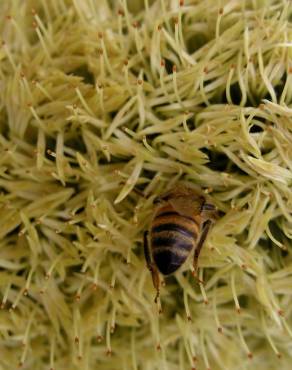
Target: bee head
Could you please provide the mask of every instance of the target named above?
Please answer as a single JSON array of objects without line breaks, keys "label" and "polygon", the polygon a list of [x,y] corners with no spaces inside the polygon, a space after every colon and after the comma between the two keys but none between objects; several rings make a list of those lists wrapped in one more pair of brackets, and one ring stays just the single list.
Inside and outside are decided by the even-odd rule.
[{"label": "bee head", "polygon": [[196,192],[192,189],[183,185],[179,185],[161,195],[157,197],[153,200],[153,204],[158,204],[164,201],[165,202],[175,199],[180,198],[184,198],[196,201],[198,202],[199,201],[203,203],[205,200],[205,198],[201,196]]},{"label": "bee head", "polygon": [[210,203],[206,202],[205,201],[202,205],[201,209],[201,213],[203,217],[203,218],[215,221],[216,220],[220,217],[219,216],[218,210],[216,206]]}]

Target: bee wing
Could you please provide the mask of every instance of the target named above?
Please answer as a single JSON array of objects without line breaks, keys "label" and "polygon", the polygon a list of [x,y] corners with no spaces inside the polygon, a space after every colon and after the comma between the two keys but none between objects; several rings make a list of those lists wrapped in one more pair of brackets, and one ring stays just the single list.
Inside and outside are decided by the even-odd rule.
[{"label": "bee wing", "polygon": [[201,213],[201,208],[203,203],[200,199],[196,200],[193,199],[193,197],[180,197],[169,200],[169,202],[175,211],[182,215],[187,216],[192,216],[197,215]]}]

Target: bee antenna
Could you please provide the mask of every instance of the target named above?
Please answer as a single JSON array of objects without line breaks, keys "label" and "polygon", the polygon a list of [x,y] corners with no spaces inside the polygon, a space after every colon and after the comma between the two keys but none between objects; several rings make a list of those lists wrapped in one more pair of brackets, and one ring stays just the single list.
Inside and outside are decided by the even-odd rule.
[{"label": "bee antenna", "polygon": [[[146,198],[145,193],[144,195],[143,191],[139,190],[137,187],[133,187],[132,191],[139,196],[143,198]],[[121,181],[120,183],[123,185],[127,184],[126,183],[126,181]]]}]

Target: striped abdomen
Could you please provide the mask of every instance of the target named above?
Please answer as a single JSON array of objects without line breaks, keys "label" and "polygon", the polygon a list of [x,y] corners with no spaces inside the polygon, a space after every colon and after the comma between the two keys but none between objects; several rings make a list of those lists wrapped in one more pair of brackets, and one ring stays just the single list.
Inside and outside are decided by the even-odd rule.
[{"label": "striped abdomen", "polygon": [[160,272],[165,275],[171,274],[181,266],[184,262],[193,248],[197,239],[199,228],[199,219],[185,216],[178,214],[171,206],[166,206],[159,209],[153,221],[151,231],[151,245],[153,258]]}]

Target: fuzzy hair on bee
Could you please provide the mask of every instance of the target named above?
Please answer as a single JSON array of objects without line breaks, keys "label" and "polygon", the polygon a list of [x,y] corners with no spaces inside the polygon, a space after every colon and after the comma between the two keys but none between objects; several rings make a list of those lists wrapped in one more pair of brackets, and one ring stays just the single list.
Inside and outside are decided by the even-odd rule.
[{"label": "fuzzy hair on bee", "polygon": [[194,250],[193,265],[195,274],[197,274],[199,254],[212,224],[217,219],[217,211],[215,206],[207,202],[205,197],[189,187],[183,186],[177,186],[154,200],[155,209],[150,229],[144,233],[144,252],[147,266],[151,273],[154,287],[157,293],[155,299],[156,303],[159,296],[160,288],[159,274],[168,275],[173,273],[182,266],[192,251]]}]

